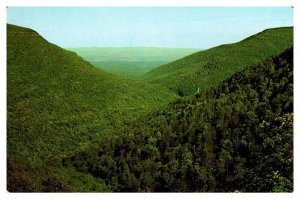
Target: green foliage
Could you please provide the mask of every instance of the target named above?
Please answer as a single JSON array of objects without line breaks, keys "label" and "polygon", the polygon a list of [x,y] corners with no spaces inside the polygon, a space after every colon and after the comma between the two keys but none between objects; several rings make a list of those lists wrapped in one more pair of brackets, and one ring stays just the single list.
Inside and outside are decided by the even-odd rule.
[{"label": "green foliage", "polygon": [[[137,81],[131,81],[95,68],[75,54],[48,43],[34,31],[20,27],[8,25],[7,90],[7,142],[8,190],[12,192],[71,192],[75,191],[86,192],[134,191],[161,192],[199,192],[228,191],[289,192],[293,190],[293,50],[289,49],[257,65],[249,66],[290,45],[291,28],[286,28],[269,30],[233,45],[227,45],[215,48],[216,58],[205,62],[207,81],[205,92],[200,91],[194,96],[179,98],[164,88]],[[221,56],[224,48],[236,58],[226,61]],[[176,92],[186,95],[187,84],[183,83],[181,87],[176,88]],[[245,51],[251,43],[254,49]],[[189,81],[189,85],[192,89],[196,85]],[[198,57],[198,52],[190,57]],[[245,53],[242,57],[238,52]],[[208,68],[215,68],[213,72]],[[275,37],[278,41],[274,44]]]},{"label": "green foliage", "polygon": [[166,61],[94,61],[96,62],[91,61],[90,63],[97,67],[101,68],[106,71],[109,72],[120,75],[129,79],[140,80],[142,80],[143,75],[155,68],[163,64],[169,63]]},{"label": "green foliage", "polygon": [[96,178],[101,179],[115,191],[141,191],[172,192],[176,191],[193,192],[226,191],[261,192],[280,191],[289,192],[293,190],[293,74],[293,51],[290,49],[260,65],[250,67],[236,74],[216,87],[206,92],[198,94],[194,97],[185,98],[171,103],[168,107],[162,108],[138,119],[132,124],[124,128],[113,141],[103,140],[86,150],[63,159],[63,164],[67,167],[74,167],[77,171],[92,175]]},{"label": "green foliage", "polygon": [[36,176],[32,170],[27,164],[26,162],[22,161],[22,160],[18,155],[14,155],[16,156],[9,157],[7,161],[7,190],[10,192],[32,192],[36,190],[36,185],[33,179],[37,179]]},{"label": "green foliage", "polygon": [[[21,162],[34,170],[45,166],[45,160],[55,157],[61,157],[87,147],[92,141],[113,133],[115,126],[134,119],[140,112],[145,113],[153,107],[159,107],[177,98],[177,96],[164,88],[137,81],[131,81],[96,68],[72,52],[64,50],[48,42],[32,30],[8,24],[7,29],[7,141],[8,159],[12,159],[16,156],[20,156]],[[53,177],[45,180],[47,190],[52,191],[51,186],[57,184]],[[16,170],[16,175],[23,175],[28,169]],[[27,183],[32,183],[27,180],[22,180]],[[16,164],[14,168],[20,167]],[[26,174],[23,179],[27,179]]]},{"label": "green foliage", "polygon": [[143,47],[132,47],[130,48],[71,48],[69,49],[85,59],[95,66],[101,68],[106,71],[113,73],[118,74],[127,78],[134,79],[141,79],[143,75],[155,68],[159,66],[181,58],[197,51],[200,49],[174,48],[165,48]]},{"label": "green foliage", "polygon": [[240,71],[251,65],[257,64],[263,61],[273,55],[281,53],[284,50],[293,46],[293,28],[289,27],[279,28],[269,29],[236,43],[223,45],[206,50],[201,51],[188,56],[181,59],[154,69],[145,75],[144,79],[149,82],[162,85],[176,92],[180,91],[182,95],[193,95],[197,92],[204,91],[216,86],[221,82],[231,77],[235,73]]}]

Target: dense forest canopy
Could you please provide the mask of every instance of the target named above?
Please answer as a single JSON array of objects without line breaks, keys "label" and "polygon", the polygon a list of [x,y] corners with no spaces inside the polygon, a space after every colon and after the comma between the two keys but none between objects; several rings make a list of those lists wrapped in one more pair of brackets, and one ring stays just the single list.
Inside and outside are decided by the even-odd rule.
[{"label": "dense forest canopy", "polygon": [[146,81],[164,86],[172,90],[182,96],[194,95],[198,91],[204,91],[212,87],[217,86],[220,82],[229,78],[235,73],[240,71],[249,66],[257,64],[274,55],[280,53],[284,50],[293,46],[293,27],[284,27],[282,28],[274,28],[265,30],[257,34],[251,36],[239,42],[230,44],[225,44],[195,53],[178,60],[154,69],[145,75],[144,77]]},{"label": "dense forest canopy", "polygon": [[[93,66],[72,52],[68,51],[49,43],[33,30],[11,25],[7,25],[7,139],[8,161],[21,161],[12,165],[32,168],[44,165],[43,161],[53,157],[61,156],[86,147],[91,140],[99,139],[107,134],[118,125],[129,120],[137,114],[135,111],[148,112],[151,108],[161,106],[177,98],[175,94],[164,88],[142,82],[130,81],[119,76],[111,74]],[[116,121],[116,118],[123,118],[123,121]],[[131,110],[132,106],[137,109]]]},{"label": "dense forest canopy", "polygon": [[262,64],[254,66],[234,75],[215,88],[187,99],[179,100],[162,109],[136,121],[130,126],[125,128],[118,138],[96,145],[90,149],[74,155],[63,160],[65,166],[75,168],[78,172],[88,173],[103,180],[114,191],[179,191],[183,192],[198,191],[249,191],[293,191],[293,50],[289,49],[280,55],[266,61]]},{"label": "dense forest canopy", "polygon": [[[146,75],[146,79],[155,73],[177,69],[181,71],[188,70],[192,73],[198,70],[201,75],[194,78],[183,75],[187,82],[183,82],[182,90],[172,89],[179,85],[175,73],[165,73],[161,78],[173,82],[174,87],[169,87],[153,79],[154,84],[138,81],[129,80],[94,67],[76,54],[49,43],[32,30],[8,24],[7,53],[7,156],[8,191],[15,192],[112,192],[278,192],[293,192],[293,57],[292,28],[282,28],[267,30],[238,43],[218,47],[194,54],[161,67]],[[191,90],[199,87],[198,81],[206,82],[197,93]],[[205,66],[198,67],[203,63],[198,60],[209,58]],[[183,62],[187,64],[181,68]]]}]

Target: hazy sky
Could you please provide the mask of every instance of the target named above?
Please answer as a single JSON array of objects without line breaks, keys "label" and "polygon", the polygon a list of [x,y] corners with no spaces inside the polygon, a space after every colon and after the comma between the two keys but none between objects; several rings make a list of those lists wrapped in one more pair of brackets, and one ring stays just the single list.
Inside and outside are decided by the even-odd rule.
[{"label": "hazy sky", "polygon": [[293,9],[289,7],[209,7],[121,7],[10,7],[7,11],[7,22],[9,23],[32,28],[38,32],[49,41],[62,47],[128,47],[141,46],[164,47],[178,47],[207,48],[226,43],[236,42],[244,38],[268,28],[286,26],[293,26]]}]

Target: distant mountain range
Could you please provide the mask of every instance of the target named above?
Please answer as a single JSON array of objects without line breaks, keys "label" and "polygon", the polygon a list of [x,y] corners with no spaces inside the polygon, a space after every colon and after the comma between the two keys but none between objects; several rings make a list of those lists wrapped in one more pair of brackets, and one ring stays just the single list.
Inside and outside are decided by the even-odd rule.
[{"label": "distant mountain range", "polygon": [[75,52],[95,66],[103,69],[106,71],[113,73],[118,74],[125,77],[133,79],[141,79],[142,76],[153,69],[162,65],[176,60],[193,53],[198,51],[201,49],[175,48],[166,48],[144,47],[116,48],[118,47],[101,48],[69,48],[68,50]]}]

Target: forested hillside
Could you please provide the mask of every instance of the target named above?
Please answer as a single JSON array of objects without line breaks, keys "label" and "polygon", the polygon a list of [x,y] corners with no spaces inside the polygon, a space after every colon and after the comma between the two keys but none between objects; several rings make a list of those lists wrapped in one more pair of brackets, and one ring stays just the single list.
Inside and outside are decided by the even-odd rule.
[{"label": "forested hillside", "polygon": [[[86,147],[91,140],[98,139],[107,134],[120,123],[130,120],[137,111],[147,112],[151,107],[158,107],[176,99],[176,95],[166,89],[140,82],[130,81],[94,67],[74,53],[49,43],[36,32],[32,30],[8,24],[7,29],[7,140],[8,162],[15,172],[14,180],[22,178],[26,169],[39,167],[45,165],[43,161],[53,157],[61,156]],[[14,172],[8,172],[9,177]],[[23,171],[20,167],[25,167]]]},{"label": "forested hillside", "polygon": [[217,85],[222,81],[227,79],[235,73],[238,72],[251,65],[257,64],[271,56],[293,46],[293,27],[285,27],[281,28],[268,29],[247,38],[237,43],[221,45],[210,49],[201,51],[193,54],[181,59],[159,67],[154,69],[145,75],[144,79],[149,82],[165,86],[182,96],[193,95],[198,92],[206,90]]},{"label": "forested hillside", "polygon": [[235,191],[250,192],[293,191],[293,49],[289,49],[257,66],[252,66],[224,81],[217,87],[198,95],[171,103],[168,107],[154,112],[126,127],[118,137],[106,139],[87,150],[63,159],[64,166],[68,168],[74,168],[79,172],[93,175],[95,178],[104,180],[106,185],[113,191],[182,191],[186,192]]},{"label": "forested hillside", "polygon": [[[147,75],[148,80],[168,87],[170,89],[140,81],[132,81],[94,67],[74,53],[49,43],[33,30],[8,24],[7,29],[7,189],[11,192],[130,192],[138,191],[173,192],[236,192],[293,192],[293,57],[292,28],[281,28],[268,30],[235,44],[226,45],[193,54],[185,58],[161,67]],[[179,95],[191,95],[182,99],[168,89],[176,91]],[[175,75],[179,72],[183,74],[182,79]],[[193,80],[194,74],[202,74]]]}]

